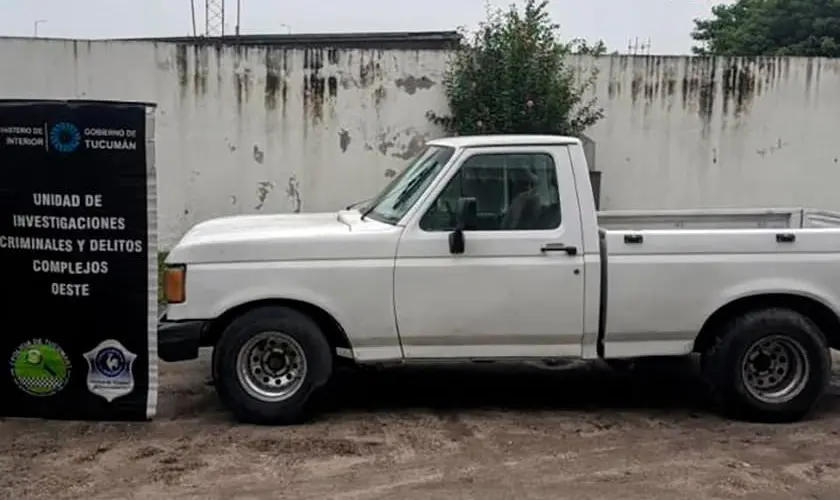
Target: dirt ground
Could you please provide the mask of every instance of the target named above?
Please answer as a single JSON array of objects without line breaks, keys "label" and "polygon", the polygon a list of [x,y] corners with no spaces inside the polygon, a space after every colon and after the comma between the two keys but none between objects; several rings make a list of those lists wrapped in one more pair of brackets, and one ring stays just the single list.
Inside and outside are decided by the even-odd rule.
[{"label": "dirt ground", "polygon": [[92,423],[7,420],[0,422],[0,499],[172,500],[321,499],[581,499],[840,499],[840,383],[811,421],[792,425],[757,425],[726,421],[712,414],[691,371],[658,377],[622,376],[590,365],[545,373],[532,370],[393,370],[369,374],[342,373],[325,398],[323,414],[309,425],[289,429],[236,425],[219,405],[211,387],[206,385],[207,357],[197,362],[162,366],[163,385],[159,419],[150,423]]}]

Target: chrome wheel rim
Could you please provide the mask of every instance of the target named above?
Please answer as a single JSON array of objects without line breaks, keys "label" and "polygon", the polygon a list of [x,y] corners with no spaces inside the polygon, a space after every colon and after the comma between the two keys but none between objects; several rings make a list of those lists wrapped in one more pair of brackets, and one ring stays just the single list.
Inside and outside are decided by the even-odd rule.
[{"label": "chrome wheel rim", "polygon": [[283,332],[263,332],[252,337],[240,348],[237,358],[237,372],[240,384],[249,395],[258,400],[265,402],[281,402],[291,397],[301,388],[307,372],[306,360],[303,349],[298,342]]},{"label": "chrome wheel rim", "polygon": [[778,404],[790,401],[799,395],[804,389],[809,379],[810,366],[805,348],[798,342],[786,336],[776,335],[759,340],[750,347],[744,357],[742,364],[742,375],[745,386],[750,395],[759,401],[770,404]]}]

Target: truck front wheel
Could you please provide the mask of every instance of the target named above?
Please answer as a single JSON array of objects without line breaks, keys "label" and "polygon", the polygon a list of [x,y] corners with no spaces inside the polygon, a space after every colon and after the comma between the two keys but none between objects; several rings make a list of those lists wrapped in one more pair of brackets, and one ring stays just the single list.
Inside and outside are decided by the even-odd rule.
[{"label": "truck front wheel", "polygon": [[725,413],[733,417],[762,422],[790,422],[800,420],[809,414],[828,386],[831,374],[831,357],[824,334],[809,318],[793,310],[777,308],[747,312],[729,322],[718,335],[715,342],[703,355],[702,365],[703,373],[711,388],[714,397]]},{"label": "truck front wheel", "polygon": [[217,392],[223,404],[243,423],[287,425],[302,423],[305,419],[307,404],[313,392],[327,382],[332,372],[332,357],[329,345],[316,323],[302,312],[286,307],[268,306],[250,310],[234,320],[223,332],[214,352],[214,372]]}]

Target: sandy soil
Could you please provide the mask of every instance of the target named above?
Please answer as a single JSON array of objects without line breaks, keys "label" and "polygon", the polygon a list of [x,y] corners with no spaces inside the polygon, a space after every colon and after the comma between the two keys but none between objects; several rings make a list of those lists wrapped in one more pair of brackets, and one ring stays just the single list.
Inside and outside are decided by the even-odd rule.
[{"label": "sandy soil", "polygon": [[167,499],[424,499],[668,499],[837,499],[840,495],[840,390],[833,390],[814,419],[795,425],[765,426],[726,421],[711,413],[690,371],[660,377],[620,376],[590,365],[553,372],[490,369],[435,372],[415,369],[363,374],[342,374],[325,398],[323,414],[310,425],[290,429],[234,425],[206,383],[207,357],[198,362],[164,366],[160,418],[152,423],[132,424],[20,421],[0,421],[0,499]]}]

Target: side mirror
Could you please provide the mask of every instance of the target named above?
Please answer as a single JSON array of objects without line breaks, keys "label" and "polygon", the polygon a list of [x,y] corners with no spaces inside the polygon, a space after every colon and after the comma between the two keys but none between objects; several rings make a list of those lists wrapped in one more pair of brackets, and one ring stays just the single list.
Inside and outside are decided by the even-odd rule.
[{"label": "side mirror", "polygon": [[455,212],[456,224],[454,231],[449,236],[449,243],[450,253],[455,254],[463,254],[465,249],[464,230],[476,228],[477,212],[477,203],[475,198],[462,197],[458,199]]}]

